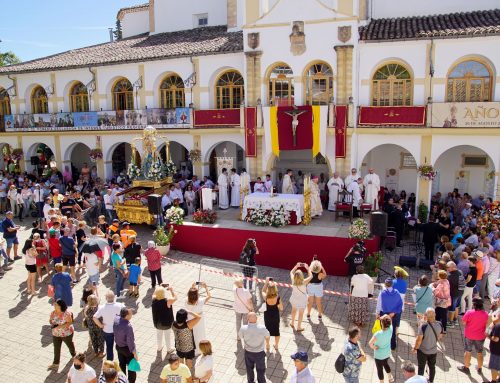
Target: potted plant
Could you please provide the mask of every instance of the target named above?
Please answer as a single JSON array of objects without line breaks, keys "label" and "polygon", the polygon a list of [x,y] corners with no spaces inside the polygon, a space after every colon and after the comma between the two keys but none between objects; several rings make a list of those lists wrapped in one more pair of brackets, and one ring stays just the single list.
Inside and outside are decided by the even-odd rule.
[{"label": "potted plant", "polygon": [[159,225],[155,231],[154,230],[153,236],[156,246],[162,256],[166,256],[170,249],[170,244],[173,237],[177,232],[172,225],[168,230],[168,233],[166,233],[164,228]]},{"label": "potted plant", "polygon": [[193,163],[197,163],[201,161],[201,150],[197,149],[193,149],[189,151],[189,158]]},{"label": "potted plant", "polygon": [[423,201],[421,201],[418,207],[418,219],[420,223],[427,223],[428,218],[429,210],[427,206]]},{"label": "potted plant", "polygon": [[379,251],[378,251],[371,254],[366,257],[364,263],[364,267],[365,273],[372,277],[373,281],[376,283],[378,279],[379,274],[379,270],[383,262],[384,258],[383,253]]},{"label": "potted plant", "polygon": [[197,211],[193,213],[193,222],[200,223],[212,224],[216,222],[217,218],[217,213],[213,210],[202,210],[198,209]]},{"label": "potted plant", "polygon": [[174,206],[171,207],[166,211],[165,216],[166,221],[170,224],[182,225],[184,221],[184,210],[181,208],[177,206],[178,200],[174,200]]},{"label": "potted plant", "polygon": [[436,171],[434,170],[432,165],[422,164],[424,165],[420,165],[417,169],[418,174],[420,178],[425,180],[432,181],[436,176]]},{"label": "potted plant", "polygon": [[102,149],[98,148],[93,148],[95,149],[90,150],[89,155],[91,162],[95,163],[98,159],[102,159],[103,158],[103,154]]},{"label": "potted plant", "polygon": [[350,226],[348,230],[348,238],[360,240],[364,240],[369,238],[370,236],[370,232],[368,228],[368,226],[364,219],[360,218],[356,218]]}]

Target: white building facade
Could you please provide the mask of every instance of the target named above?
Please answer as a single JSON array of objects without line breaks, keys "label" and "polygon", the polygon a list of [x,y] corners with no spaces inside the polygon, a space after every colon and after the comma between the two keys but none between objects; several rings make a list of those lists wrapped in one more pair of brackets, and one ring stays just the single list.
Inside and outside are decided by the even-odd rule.
[{"label": "white building facade", "polygon": [[[358,167],[364,175],[369,167],[375,167],[384,185],[399,191],[416,192],[420,200],[429,201],[432,191],[448,192],[457,187],[473,196],[482,193],[492,197],[497,194],[500,163],[500,79],[496,74],[500,64],[500,52],[494,48],[500,41],[500,14],[493,0],[451,0],[418,2],[382,0],[184,0],[181,9],[175,0],[150,0],[147,4],[121,9],[117,16],[122,26],[122,40],[74,50],[0,69],[0,114],[6,127],[0,142],[23,150],[22,168],[30,171],[36,166],[40,152],[51,156],[61,170],[66,166],[76,169],[89,160],[90,149],[101,149],[104,157],[95,162],[100,176],[107,179],[123,169],[130,157],[130,143],[144,125],[153,124],[169,139],[172,157],[178,166],[189,165],[190,151],[199,149],[202,158],[192,164],[194,175],[215,175],[215,158],[225,154],[234,158],[236,167],[248,169],[253,178],[270,173],[275,179],[288,167],[327,176],[336,169],[344,176],[351,167]],[[320,156],[313,158],[311,150],[284,150],[276,157],[271,140],[273,106],[319,106],[317,136]],[[247,107],[256,107],[255,148],[249,157]],[[344,153],[339,152],[340,132],[336,106],[348,106]],[[439,172],[433,183],[419,179],[415,166],[430,164]],[[365,120],[360,110],[368,114]]]}]

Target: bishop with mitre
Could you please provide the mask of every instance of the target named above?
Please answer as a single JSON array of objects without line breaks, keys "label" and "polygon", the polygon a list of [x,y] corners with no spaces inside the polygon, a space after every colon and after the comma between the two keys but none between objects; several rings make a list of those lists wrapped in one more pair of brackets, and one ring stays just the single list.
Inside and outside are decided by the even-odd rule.
[{"label": "bishop with mitre", "polygon": [[333,176],[330,179],[327,184],[328,189],[329,193],[329,197],[328,210],[331,211],[335,211],[336,209],[336,203],[338,200],[338,192],[344,188],[344,181],[340,177],[338,172],[334,172]]}]

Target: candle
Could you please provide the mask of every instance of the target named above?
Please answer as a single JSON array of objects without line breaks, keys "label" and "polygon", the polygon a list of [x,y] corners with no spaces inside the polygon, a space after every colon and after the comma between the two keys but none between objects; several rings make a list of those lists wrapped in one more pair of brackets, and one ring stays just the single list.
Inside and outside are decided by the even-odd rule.
[{"label": "candle", "polygon": [[168,162],[170,159],[170,152],[169,147],[170,143],[168,141],[166,144],[166,161]]}]

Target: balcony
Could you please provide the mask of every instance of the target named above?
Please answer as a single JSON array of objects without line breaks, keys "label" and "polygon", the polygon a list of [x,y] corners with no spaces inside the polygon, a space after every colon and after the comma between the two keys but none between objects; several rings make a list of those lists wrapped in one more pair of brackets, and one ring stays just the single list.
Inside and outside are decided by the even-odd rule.
[{"label": "balcony", "polygon": [[240,127],[240,109],[200,110],[194,110],[190,108],[163,109],[158,108],[151,109],[114,111],[64,112],[58,113],[5,115],[2,127],[5,127],[5,132],[40,132],[63,131],[100,131],[123,130],[140,130],[149,125],[153,126],[158,129],[183,129],[219,127]]}]

